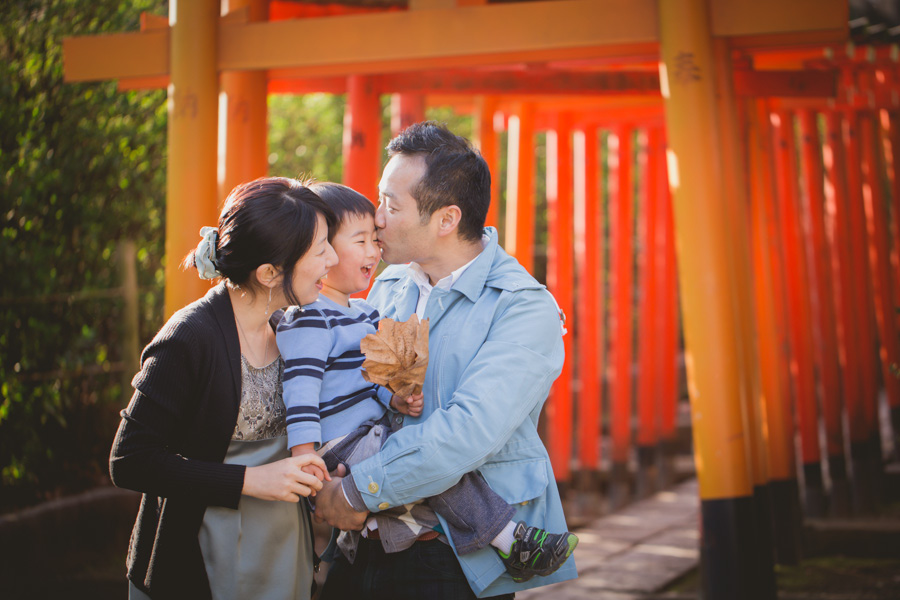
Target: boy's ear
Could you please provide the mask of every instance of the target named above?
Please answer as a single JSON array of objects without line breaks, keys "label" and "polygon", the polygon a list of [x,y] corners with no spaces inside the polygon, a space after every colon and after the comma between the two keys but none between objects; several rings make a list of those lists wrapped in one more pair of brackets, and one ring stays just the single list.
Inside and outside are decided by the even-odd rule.
[{"label": "boy's ear", "polygon": [[438,219],[438,237],[446,236],[456,231],[461,220],[462,212],[460,208],[456,205],[451,205],[440,208],[433,216]]}]

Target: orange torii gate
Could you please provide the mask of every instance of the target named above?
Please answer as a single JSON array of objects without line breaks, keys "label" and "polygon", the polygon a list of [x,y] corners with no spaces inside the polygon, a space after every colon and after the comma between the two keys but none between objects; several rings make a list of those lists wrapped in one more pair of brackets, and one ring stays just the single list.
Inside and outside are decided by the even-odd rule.
[{"label": "orange torii gate", "polygon": [[[553,170],[547,185],[550,214],[548,282],[570,315],[578,313],[577,340],[568,339],[570,357],[582,349],[584,363],[570,360],[549,404],[550,448],[558,475],[567,477],[573,437],[577,439],[583,467],[599,459],[588,436],[598,432],[599,390],[589,365],[600,367],[604,327],[586,302],[604,284],[588,270],[599,263],[601,249],[590,243],[600,228],[596,171],[598,128],[615,130],[618,181],[615,229],[616,298],[614,434],[613,463],[623,463],[630,439],[630,390],[634,206],[644,206],[642,231],[666,266],[659,277],[648,256],[641,282],[642,296],[664,296],[674,310],[672,255],[677,247],[689,390],[703,517],[704,581],[708,598],[773,597],[772,563],[765,551],[764,490],[769,477],[760,403],[770,392],[759,379],[761,349],[756,349],[749,240],[739,195],[746,187],[734,90],[743,85],[780,97],[779,87],[813,89],[818,75],[781,74],[782,79],[750,70],[733,78],[730,52],[844,41],[847,11],[843,1],[623,0],[565,0],[491,5],[477,0],[410,0],[409,10],[373,11],[335,9],[330,17],[310,8],[285,21],[265,17],[266,0],[231,1],[226,15],[217,0],[175,2],[168,24],[148,17],[140,33],[66,40],[66,75],[72,81],[118,78],[124,87],[169,84],[169,181],[167,191],[166,309],[168,313],[198,296],[204,288],[176,269],[200,227],[214,218],[221,193],[233,183],[264,174],[265,98],[268,91],[298,91],[315,78],[349,94],[344,136],[345,182],[372,196],[378,171],[378,93],[398,92],[397,123],[421,117],[425,105],[415,95],[461,86],[486,96],[478,105],[478,136],[486,155],[498,153],[491,125],[499,109],[492,99],[506,92],[518,95],[518,107],[503,118],[510,138],[506,203],[506,247],[527,267],[534,265],[533,135],[540,128],[552,130]],[[588,119],[585,114],[603,107],[592,97],[565,100],[548,118],[529,97],[553,88],[573,95],[617,92],[662,94],[647,107],[638,103]],[[665,114],[669,191],[654,185],[632,186],[635,169],[659,181],[663,170],[660,114]],[[640,443],[653,444],[651,394],[639,384]],[[597,402],[579,410],[578,438],[572,425],[572,369],[576,366],[582,394],[597,394]],[[550,72],[513,75],[474,70],[522,63],[548,65]],[[673,347],[675,319],[663,319],[663,348]],[[223,174],[217,174],[217,133],[223,129]],[[457,69],[456,78],[428,77],[436,69]],[[636,72],[616,73],[610,65],[639,65]],[[639,323],[647,327],[648,304],[641,304]],[[651,362],[651,350],[640,346],[642,366]],[[655,83],[647,70],[659,61],[661,72]],[[254,157],[237,158],[239,148],[249,148]],[[864,422],[870,422],[870,403],[863,403]],[[560,75],[558,64],[568,65],[576,72]],[[219,114],[220,73],[225,110]],[[664,388],[671,390],[671,375],[662,375]],[[609,158],[614,147],[599,149]]]}]

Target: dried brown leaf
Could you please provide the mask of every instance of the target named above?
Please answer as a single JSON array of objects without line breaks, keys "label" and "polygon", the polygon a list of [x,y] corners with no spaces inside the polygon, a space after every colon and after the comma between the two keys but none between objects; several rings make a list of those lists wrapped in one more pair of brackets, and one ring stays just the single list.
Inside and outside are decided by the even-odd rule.
[{"label": "dried brown leaf", "polygon": [[424,381],[428,359],[428,320],[420,321],[414,313],[406,322],[399,322],[386,318],[380,321],[377,333],[367,335],[361,342],[361,350],[366,357],[363,366],[363,376],[365,380],[386,387],[394,393],[406,396],[420,392]]}]

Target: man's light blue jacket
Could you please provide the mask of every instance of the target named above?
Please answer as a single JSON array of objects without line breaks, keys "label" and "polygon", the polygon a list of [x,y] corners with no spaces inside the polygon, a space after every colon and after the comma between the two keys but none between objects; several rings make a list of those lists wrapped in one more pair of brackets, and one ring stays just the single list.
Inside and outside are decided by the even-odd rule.
[{"label": "man's light blue jacket", "polygon": [[[537,432],[538,415],[565,360],[559,309],[550,293],[498,245],[496,229],[486,228],[489,240],[484,250],[449,290],[433,289],[424,312],[430,323],[429,364],[424,384],[425,408],[420,418],[405,417],[405,426],[390,437],[379,453],[353,467],[353,480],[369,510],[374,512],[439,494],[456,483],[464,473],[478,470],[497,494],[518,509],[515,518],[556,533],[567,530],[558,491],[546,450]],[[513,592],[577,577],[573,557],[558,572],[517,585],[507,574],[496,551],[489,547],[458,558],[475,593],[481,597]],[[367,299],[384,317],[405,321],[415,310],[419,294],[405,264],[388,267],[377,279]]]}]

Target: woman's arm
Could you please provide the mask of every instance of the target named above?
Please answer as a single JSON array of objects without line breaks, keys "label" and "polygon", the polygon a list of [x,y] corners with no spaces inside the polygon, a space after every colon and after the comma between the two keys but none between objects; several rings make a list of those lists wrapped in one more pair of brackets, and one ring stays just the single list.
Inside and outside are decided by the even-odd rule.
[{"label": "woman's arm", "polygon": [[[183,456],[179,448],[186,436],[216,435],[203,427],[209,424],[193,424],[192,415],[201,394],[200,386],[207,384],[211,358],[204,356],[197,338],[191,334],[190,327],[183,323],[168,324],[143,352],[141,372],[134,379],[136,390],[128,407],[122,411],[122,419],[113,444],[110,457],[110,474],[115,485],[153,495],[170,498],[183,498],[206,504],[236,508],[242,493],[266,499],[298,500],[298,495],[307,495],[322,486],[300,470],[302,466],[315,463],[317,458],[299,457],[260,467],[248,467]],[[222,411],[227,408],[222,397]]]}]

